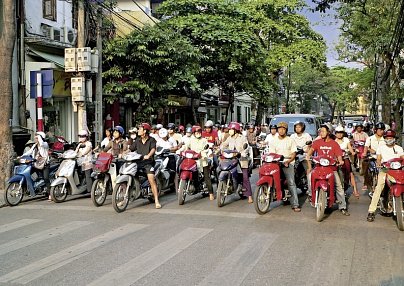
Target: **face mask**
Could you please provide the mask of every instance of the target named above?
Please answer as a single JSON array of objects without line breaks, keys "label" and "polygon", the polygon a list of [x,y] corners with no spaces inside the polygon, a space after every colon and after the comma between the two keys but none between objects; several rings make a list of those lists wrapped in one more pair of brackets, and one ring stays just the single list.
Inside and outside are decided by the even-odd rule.
[{"label": "face mask", "polygon": [[230,131],[229,129],[229,135],[232,136],[236,133],[235,132],[232,128]]},{"label": "face mask", "polygon": [[394,145],[396,140],[394,139],[389,139],[385,140],[386,145],[390,145],[388,146]]},{"label": "face mask", "polygon": [[130,137],[133,139],[136,139],[136,134],[132,134]]},{"label": "face mask", "polygon": [[201,138],[201,134],[200,133],[196,134],[195,132],[195,136],[197,139]]}]

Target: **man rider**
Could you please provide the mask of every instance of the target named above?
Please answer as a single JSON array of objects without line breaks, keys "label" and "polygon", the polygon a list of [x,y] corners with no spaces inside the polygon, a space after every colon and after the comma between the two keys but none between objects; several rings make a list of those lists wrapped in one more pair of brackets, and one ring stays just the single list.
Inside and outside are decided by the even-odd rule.
[{"label": "man rider", "polygon": [[268,148],[268,152],[283,155],[285,159],[283,163],[282,170],[286,178],[288,186],[288,189],[291,195],[291,199],[290,201],[294,212],[299,212],[301,211],[298,200],[296,184],[295,183],[295,169],[294,167],[296,154],[297,150],[296,145],[294,140],[287,136],[288,124],[285,122],[281,122],[277,124],[278,129],[278,136],[274,137],[271,142]]},{"label": "man rider", "polygon": [[134,142],[129,148],[131,151],[135,151],[141,155],[143,155],[143,160],[138,163],[138,169],[144,169],[147,175],[148,180],[154,196],[155,204],[155,209],[160,209],[161,205],[159,202],[158,192],[157,185],[155,180],[154,171],[154,154],[156,150],[156,140],[148,135],[152,127],[147,123],[142,123],[138,128],[138,136]]},{"label": "man rider", "polygon": [[158,138],[156,143],[156,147],[161,147],[164,149],[169,149],[170,151],[170,152],[174,153],[178,150],[178,146],[177,141],[173,138],[168,136],[168,132],[167,129],[163,128],[159,130],[159,138]]},{"label": "man rider", "polygon": [[[396,140],[396,132],[390,129],[384,133],[385,144],[379,146],[376,152],[377,158],[377,167],[381,168],[383,163],[392,159],[397,158],[404,158],[404,152],[402,147],[395,144]],[[373,222],[375,218],[375,212],[382,192],[385,186],[385,182],[387,171],[382,168],[379,173],[376,187],[374,192],[372,198],[368,211],[367,222]]]},{"label": "man rider", "polygon": [[208,142],[208,143],[212,143],[217,146],[218,144],[218,135],[216,130],[213,130],[213,122],[212,120],[208,120],[204,125],[205,129],[202,133],[202,137],[206,138]]},{"label": "man rider", "polygon": [[176,125],[173,123],[169,123],[167,127],[169,136],[175,140],[176,140],[177,144],[180,144],[182,141],[182,135],[176,132]]},{"label": "man rider", "polygon": [[[342,157],[343,153],[338,143],[329,136],[332,134],[333,129],[330,124],[322,124],[320,128],[320,139],[314,141],[312,146],[307,154],[307,160],[309,160],[315,151],[319,155],[324,155],[329,157],[336,158],[338,163],[340,166],[344,164]],[[339,203],[338,207],[342,214],[346,216],[350,215],[347,209],[344,190],[339,176],[337,170],[337,166],[332,166],[334,173],[334,177],[337,199]],[[311,172],[311,166],[309,163],[309,172]],[[312,198],[313,201],[316,198]]]},{"label": "man rider", "polygon": [[274,138],[275,139],[278,135],[277,130],[278,128],[276,124],[271,124],[270,127],[270,133],[268,134],[267,135],[264,142],[267,144],[265,145],[270,145]]}]

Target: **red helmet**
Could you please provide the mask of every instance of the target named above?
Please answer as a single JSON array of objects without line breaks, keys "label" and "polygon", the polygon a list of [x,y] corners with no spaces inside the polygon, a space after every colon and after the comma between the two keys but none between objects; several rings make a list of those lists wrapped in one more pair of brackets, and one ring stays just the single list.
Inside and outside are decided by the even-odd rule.
[{"label": "red helmet", "polygon": [[192,133],[198,132],[196,131],[202,132],[202,130],[201,126],[195,125],[192,127]]},{"label": "red helmet", "polygon": [[145,130],[150,131],[151,129],[151,128],[150,124],[146,123],[141,123],[140,126]]},{"label": "red helmet", "polygon": [[233,129],[237,131],[238,132],[240,132],[241,128],[240,123],[236,122],[230,122],[228,128],[229,129]]},{"label": "red helmet", "polygon": [[387,137],[391,137],[396,138],[396,132],[394,130],[390,129],[389,129],[385,131],[383,136],[385,137],[383,138]]},{"label": "red helmet", "polygon": [[179,125],[178,128],[179,131],[182,132],[186,129],[185,128],[183,125]]}]

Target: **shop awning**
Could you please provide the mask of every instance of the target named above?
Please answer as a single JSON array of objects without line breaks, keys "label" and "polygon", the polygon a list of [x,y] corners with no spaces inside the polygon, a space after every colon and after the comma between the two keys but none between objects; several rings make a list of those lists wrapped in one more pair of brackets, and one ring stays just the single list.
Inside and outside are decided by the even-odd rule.
[{"label": "shop awning", "polygon": [[30,47],[28,49],[28,53],[34,56],[36,56],[53,63],[59,67],[63,68],[63,70],[65,66],[64,63],[64,57],[62,56],[57,55],[48,53],[41,51],[39,51]]}]

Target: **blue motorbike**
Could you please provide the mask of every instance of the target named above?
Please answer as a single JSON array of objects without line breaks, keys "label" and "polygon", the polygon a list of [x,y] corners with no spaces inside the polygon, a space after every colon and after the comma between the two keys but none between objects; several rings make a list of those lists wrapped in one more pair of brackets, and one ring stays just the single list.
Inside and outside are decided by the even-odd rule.
[{"label": "blue motorbike", "polygon": [[[12,177],[8,181],[8,185],[6,190],[4,194],[4,199],[6,203],[10,206],[15,206],[19,204],[23,199],[24,195],[28,195],[32,197],[37,196],[45,196],[49,194],[45,190],[45,181],[42,174],[42,171],[34,168],[34,164],[35,160],[32,156],[21,156],[17,161],[18,165],[14,167],[14,172]],[[59,164],[51,164],[49,168],[49,179],[54,178],[57,169]]]}]

